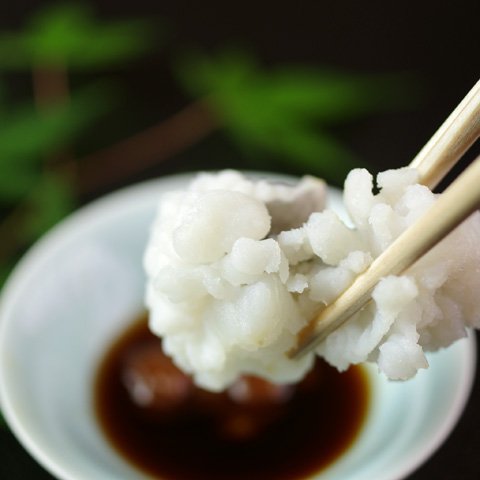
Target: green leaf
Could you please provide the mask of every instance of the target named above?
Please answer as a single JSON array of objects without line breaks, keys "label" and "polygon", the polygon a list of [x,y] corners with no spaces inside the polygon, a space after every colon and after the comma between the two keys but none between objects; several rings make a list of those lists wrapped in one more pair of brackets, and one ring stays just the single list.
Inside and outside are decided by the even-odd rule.
[{"label": "green leaf", "polygon": [[331,183],[340,185],[344,179],[349,170],[359,166],[360,162],[349,150],[327,133],[320,130],[313,131],[292,126],[288,135],[282,135],[258,134],[258,132],[242,132],[248,137],[242,138],[238,130],[232,133],[240,146],[248,151],[252,152],[273,154],[279,161],[294,167],[299,173],[306,172],[312,175],[321,176]]},{"label": "green leaf", "polygon": [[0,32],[0,67],[3,70],[21,70],[30,69],[32,65],[32,55],[28,48],[26,39],[18,34],[7,32]]},{"label": "green leaf", "polygon": [[38,173],[36,169],[23,165],[21,161],[15,162],[12,157],[9,162],[0,160],[0,203],[5,204],[9,204],[25,196],[29,191],[32,186],[38,179]]},{"label": "green leaf", "polygon": [[0,117],[0,201],[11,201],[21,198],[38,181],[41,162],[50,155],[71,144],[81,131],[110,109],[115,95],[115,90],[111,85],[99,84],[81,90],[72,97],[69,102],[53,106],[40,112],[32,105],[18,107],[7,116]]},{"label": "green leaf", "polygon": [[359,161],[354,154],[331,136],[324,132],[319,131],[313,132],[298,131],[282,138],[278,143],[277,147],[278,158],[291,164],[294,163],[299,172],[307,172],[313,175],[321,176],[330,183],[340,185],[342,184],[347,173],[352,169],[365,164]]},{"label": "green leaf", "polygon": [[84,88],[77,93],[67,102],[49,107],[40,112],[32,105],[17,108],[15,112],[11,114],[8,120],[4,118],[0,125],[0,159],[11,156],[16,157],[28,157],[39,154],[46,155],[71,142],[76,134],[109,109],[113,101],[113,93],[110,87],[104,84]]},{"label": "green leaf", "polygon": [[328,133],[327,127],[365,115],[398,106],[398,82],[394,82],[392,76],[367,76],[345,74],[327,70],[300,68],[284,68],[266,72],[258,66],[252,57],[240,52],[227,52],[212,60],[198,55],[189,56],[177,69],[180,79],[187,90],[194,96],[206,96],[213,110],[223,122],[225,127],[236,141],[245,148],[273,154],[312,173],[319,173],[335,181],[343,180],[344,173],[358,164],[354,156]]},{"label": "green leaf", "polygon": [[[362,115],[391,108],[397,101],[397,90],[393,78],[389,76],[381,76],[349,75],[326,70],[300,69],[278,70],[272,75],[265,79],[260,86],[263,96],[268,102],[272,109],[289,113],[299,119],[314,119],[318,122],[327,125],[332,125],[339,122],[349,121]],[[392,98],[388,99],[388,93]]]},{"label": "green leaf", "polygon": [[175,68],[179,78],[187,90],[195,96],[202,96],[206,94],[212,93],[216,95],[220,93],[230,94],[235,89],[249,87],[249,85],[258,75],[258,67],[254,58],[242,51],[236,50],[230,50],[220,53],[216,59],[209,58],[197,52],[188,54],[179,60]]},{"label": "green leaf", "polygon": [[35,240],[73,210],[74,204],[74,197],[73,190],[69,182],[62,177],[52,174],[46,174],[33,191],[29,199],[29,212],[24,223],[21,233],[21,238],[27,242],[31,242]]},{"label": "green leaf", "polygon": [[119,21],[107,23],[98,22],[88,6],[80,4],[59,4],[44,8],[30,19],[23,33],[15,33],[7,32],[0,36],[0,67],[13,70],[30,68],[34,65],[66,67],[80,69],[86,69],[104,67],[126,61],[144,52],[152,46],[154,38],[154,29],[150,22],[137,20]]}]

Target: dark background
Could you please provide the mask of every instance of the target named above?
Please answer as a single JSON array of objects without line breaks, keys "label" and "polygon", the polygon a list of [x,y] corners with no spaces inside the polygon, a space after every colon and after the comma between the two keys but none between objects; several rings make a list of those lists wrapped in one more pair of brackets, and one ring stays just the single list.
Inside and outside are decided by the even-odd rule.
[{"label": "dark background", "polygon": [[[165,23],[168,35],[162,47],[130,66],[110,72],[127,86],[121,109],[102,129],[88,132],[82,148],[87,152],[132,134],[175,113],[189,101],[174,79],[169,66],[177,51],[194,47],[213,52],[227,45],[242,45],[253,51],[266,66],[293,64],[334,67],[353,72],[370,73],[408,73],[415,77],[423,93],[415,105],[400,112],[371,116],[335,132],[359,157],[367,160],[378,169],[406,165],[477,80],[480,72],[479,1],[454,2],[332,1],[278,2],[269,1],[239,2],[116,0],[93,2],[101,18],[156,17]],[[411,476],[411,480],[480,479],[480,380],[477,380],[467,409],[451,437],[434,456]],[[168,160],[113,185],[106,185],[82,202],[126,184],[180,170],[225,167],[243,168],[242,154],[232,146],[222,133],[218,133]],[[22,449],[8,430],[0,431],[0,479],[51,479]],[[0,2],[0,28],[18,28],[32,11],[46,2],[34,1]],[[23,95],[29,88],[29,76],[19,74],[9,78],[16,94]],[[465,166],[479,151],[478,142],[458,168]]]}]

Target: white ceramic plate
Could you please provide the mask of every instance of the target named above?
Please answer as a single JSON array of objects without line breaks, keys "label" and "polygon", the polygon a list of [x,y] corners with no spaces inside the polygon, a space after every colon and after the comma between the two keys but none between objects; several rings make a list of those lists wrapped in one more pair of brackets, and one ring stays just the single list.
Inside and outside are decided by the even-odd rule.
[{"label": "white ceramic plate", "polygon": [[[106,442],[95,421],[92,410],[92,380],[99,360],[111,340],[142,310],[144,281],[142,266],[142,254],[160,194],[185,184],[189,176],[173,176],[127,188],[97,201],[73,214],[54,229],[32,248],[20,263],[6,285],[0,302],[0,402],[9,425],[28,451],[56,477],[67,480],[137,480],[147,478],[118,456]],[[429,356],[430,368],[419,373],[414,380],[404,383],[387,382],[370,369],[373,386],[373,405],[364,429],[355,445],[330,468],[314,479],[369,480],[390,480],[403,478],[431,455],[447,436],[463,411],[474,377],[476,349],[474,339],[470,337],[439,353]],[[332,205],[339,208],[339,193],[332,192]]]}]

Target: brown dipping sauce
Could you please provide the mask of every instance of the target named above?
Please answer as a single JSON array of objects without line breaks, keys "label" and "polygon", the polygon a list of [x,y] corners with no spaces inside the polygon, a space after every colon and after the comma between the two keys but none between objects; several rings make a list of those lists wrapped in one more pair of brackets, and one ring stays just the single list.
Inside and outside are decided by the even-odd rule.
[{"label": "brown dipping sauce", "polygon": [[94,402],[98,420],[105,434],[121,455],[141,470],[158,478],[180,480],[289,480],[305,478],[325,468],[344,453],[355,439],[364,422],[369,404],[369,383],[366,372],[360,367],[353,367],[341,374],[321,360],[300,384],[289,386],[276,386],[255,377],[243,377],[226,392],[215,394],[199,389],[163,355],[159,339],[150,333],[145,316],[124,333],[112,346],[101,363],[95,383]]}]

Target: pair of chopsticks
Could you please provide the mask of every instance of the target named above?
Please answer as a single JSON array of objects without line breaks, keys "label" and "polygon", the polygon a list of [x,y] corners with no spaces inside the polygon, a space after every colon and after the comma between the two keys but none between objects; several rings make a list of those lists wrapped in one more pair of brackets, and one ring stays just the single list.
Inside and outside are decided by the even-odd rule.
[{"label": "pair of chopsticks", "polygon": [[[297,358],[316,348],[327,336],[338,328],[370,301],[373,290],[382,277],[389,275],[399,275],[412,265],[480,206],[480,157],[478,157],[445,191],[434,205],[387,248],[380,256],[375,259],[367,270],[356,278],[349,288],[342,293],[335,301],[323,309],[298,336],[298,344],[288,355],[293,358]],[[462,156],[480,136],[480,80],[467,95],[415,158],[410,165],[418,170],[420,182],[432,189],[441,181]]]}]

